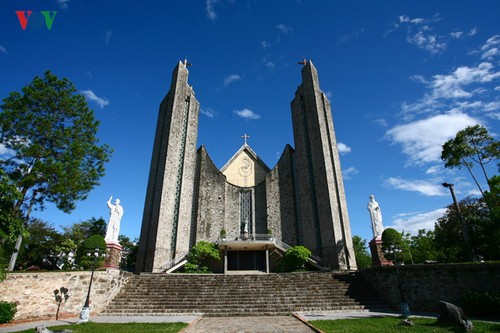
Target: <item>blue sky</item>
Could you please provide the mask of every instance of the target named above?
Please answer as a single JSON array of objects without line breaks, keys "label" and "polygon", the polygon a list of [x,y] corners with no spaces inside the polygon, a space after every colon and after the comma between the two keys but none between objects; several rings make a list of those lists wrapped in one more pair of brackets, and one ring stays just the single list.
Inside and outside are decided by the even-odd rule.
[{"label": "blue sky", "polygon": [[[331,100],[353,234],[370,240],[372,236],[367,204],[369,195],[374,194],[382,209],[384,226],[409,231],[430,228],[452,200],[449,191],[440,185],[445,181],[454,184],[459,199],[478,192],[468,174],[462,170],[445,170],[440,159],[440,146],[467,125],[482,124],[498,139],[500,114],[500,1],[395,1],[193,0],[148,1],[6,0],[0,8],[0,99],[19,89],[49,69],[58,76],[69,78],[87,99],[101,123],[98,137],[116,150],[99,185],[69,216],[50,206],[33,214],[59,227],[95,217],[109,217],[106,202],[110,195],[120,198],[125,211],[120,232],[132,238],[139,236],[148,174],[159,103],[169,89],[172,70],[186,56],[191,63],[189,80],[201,105],[198,145],[204,144],[217,166],[221,167],[243,144],[242,135],[248,133],[248,144],[272,169],[287,143],[293,145],[290,103],[301,80],[298,60],[311,59],[319,72],[320,86]],[[15,11],[32,11],[24,31]],[[41,11],[49,11],[52,26],[49,31]],[[497,168],[492,164],[489,169],[492,176]]]}]

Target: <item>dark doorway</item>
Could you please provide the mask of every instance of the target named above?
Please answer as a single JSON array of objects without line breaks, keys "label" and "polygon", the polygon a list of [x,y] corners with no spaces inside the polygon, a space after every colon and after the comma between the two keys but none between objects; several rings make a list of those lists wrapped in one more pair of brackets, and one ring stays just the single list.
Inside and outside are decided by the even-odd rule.
[{"label": "dark doorway", "polygon": [[228,251],[228,270],[257,270],[261,271],[266,272],[266,257],[265,259],[266,251]]}]

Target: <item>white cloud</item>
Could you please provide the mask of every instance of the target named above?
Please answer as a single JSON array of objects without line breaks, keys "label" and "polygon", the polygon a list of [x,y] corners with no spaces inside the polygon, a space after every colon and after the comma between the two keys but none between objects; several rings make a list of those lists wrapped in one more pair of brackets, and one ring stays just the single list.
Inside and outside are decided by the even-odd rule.
[{"label": "white cloud", "polygon": [[271,61],[266,58],[263,58],[264,65],[270,69],[274,69],[275,67],[275,63]]},{"label": "white cloud", "polygon": [[344,179],[346,180],[351,179],[351,176],[359,173],[359,169],[358,171],[355,167],[350,167],[346,169],[342,169],[342,174]]},{"label": "white cloud", "polygon": [[65,9],[69,8],[68,7],[69,0],[56,0],[56,3],[61,7],[59,8]]},{"label": "white cloud", "polygon": [[422,18],[416,18],[412,19],[408,16],[406,15],[402,15],[398,17],[400,18],[399,19],[400,23],[406,23],[421,24],[425,22],[426,22],[426,20]]},{"label": "white cloud", "polygon": [[239,75],[235,74],[232,74],[228,76],[224,79],[224,86],[226,86],[241,79]]},{"label": "white cloud", "polygon": [[468,33],[468,36],[473,36],[477,34],[477,28],[476,27],[472,28]]},{"label": "white cloud", "polygon": [[210,108],[200,108],[200,113],[201,113],[209,118],[213,118],[215,117],[217,113],[213,110]]},{"label": "white cloud", "polygon": [[334,94],[330,91],[324,91],[324,95],[329,99],[332,99],[333,95]]},{"label": "white cloud", "polygon": [[445,40],[440,36],[435,34],[431,34],[424,30],[419,30],[415,35],[411,36],[407,36],[407,42],[415,45],[419,48],[427,51],[433,54],[437,54],[443,52],[447,47]]},{"label": "white cloud", "polygon": [[104,40],[106,44],[109,44],[112,36],[113,36],[113,32],[111,31],[106,31],[103,37]]},{"label": "white cloud", "polygon": [[441,149],[443,144],[448,140],[454,137],[458,131],[463,129],[468,126],[482,123],[477,119],[473,118],[466,114],[459,112],[451,112],[447,114],[438,115],[406,124],[397,126],[387,131],[386,135],[392,142],[403,146],[403,151],[409,158],[409,162],[417,164],[440,161]]},{"label": "white cloud", "polygon": [[392,218],[392,223],[385,226],[387,228],[392,228],[401,232],[408,232],[413,235],[417,234],[419,230],[423,229],[430,230],[434,230],[435,224],[438,218],[442,217],[446,212],[446,208],[441,208],[428,212],[422,212],[402,214]]},{"label": "white cloud", "polygon": [[496,91],[500,91],[500,86],[497,86],[493,89]]},{"label": "white cloud", "polygon": [[7,50],[4,46],[0,45],[0,53],[7,54]]},{"label": "white cloud", "polygon": [[[433,33],[433,29],[430,23],[437,22],[441,20],[438,14],[429,19],[423,18],[411,18],[406,15],[399,16],[399,24],[408,26],[406,41],[410,44],[415,45],[420,49],[425,50],[434,55],[435,54],[442,53],[447,47],[447,39],[443,36]],[[458,38],[464,33],[458,32],[449,34],[454,38]]]},{"label": "white cloud", "polygon": [[390,177],[385,180],[386,187],[387,186],[390,188],[400,190],[412,192],[416,192],[422,195],[427,196],[443,196],[447,195],[442,186],[439,180],[413,180],[403,179],[399,177]]},{"label": "white cloud", "polygon": [[484,59],[491,60],[495,57],[500,55],[500,35],[494,35],[486,41],[486,42],[481,48],[482,53],[481,58]]},{"label": "white cloud", "polygon": [[453,38],[457,39],[461,38],[464,34],[463,32],[459,31],[455,32],[450,33],[450,36]]},{"label": "white cloud", "polygon": [[[441,109],[462,111],[468,109],[473,109],[474,112],[479,113],[485,111],[478,109],[488,103],[487,101],[476,101],[478,100],[467,101],[488,91],[483,87],[478,87],[478,85],[484,85],[491,82],[496,79],[500,78],[500,71],[497,71],[490,62],[483,62],[474,67],[462,66],[456,68],[452,73],[435,75],[429,80],[419,75],[412,75],[411,80],[423,83],[429,90],[420,100],[414,103],[403,102],[401,107],[404,114],[408,117],[412,117],[413,114],[435,112]],[[495,118],[496,114],[488,115],[489,116]]]},{"label": "white cloud", "polygon": [[424,172],[427,174],[433,175],[441,173],[443,168],[441,166],[437,165],[430,167]]},{"label": "white cloud", "polygon": [[217,15],[214,9],[214,5],[219,1],[217,0],[206,0],[206,12],[207,16],[211,21],[215,21],[217,19]]},{"label": "white cloud", "polygon": [[110,104],[109,100],[107,98],[103,98],[99,97],[91,90],[90,90],[81,91],[81,93],[90,101],[94,102],[99,105],[101,109]]},{"label": "white cloud", "polygon": [[387,120],[382,118],[378,118],[380,119],[376,119],[371,122],[381,127],[387,127],[388,125]]},{"label": "white cloud", "polygon": [[339,142],[337,144],[337,148],[340,154],[343,154],[350,153],[352,149],[348,146],[343,143]]},{"label": "white cloud", "polygon": [[244,119],[251,120],[256,120],[262,117],[258,114],[247,108],[245,108],[241,110],[234,110],[233,112],[240,117]]},{"label": "white cloud", "polygon": [[269,42],[264,40],[265,41],[261,41],[260,44],[263,49],[266,49],[270,47],[272,45]]},{"label": "white cloud", "polygon": [[490,82],[494,79],[500,77],[500,72],[494,70],[494,66],[488,62],[481,62],[478,66],[474,67],[463,66],[459,67],[452,73],[448,75],[435,75],[432,82],[430,82],[430,86],[432,89],[432,94],[434,98],[467,98],[472,96],[472,93],[465,91],[463,87],[475,83],[483,83]]},{"label": "white cloud", "polygon": [[284,24],[280,24],[276,26],[276,30],[277,29],[281,32],[285,34],[289,34],[288,33],[293,31],[294,30],[290,27]]}]

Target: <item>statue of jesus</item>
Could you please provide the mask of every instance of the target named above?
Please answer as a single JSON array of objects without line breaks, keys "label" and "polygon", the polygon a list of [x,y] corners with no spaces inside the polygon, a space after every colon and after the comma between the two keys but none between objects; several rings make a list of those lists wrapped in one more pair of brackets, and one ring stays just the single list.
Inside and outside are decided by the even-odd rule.
[{"label": "statue of jesus", "polygon": [[115,205],[111,204],[112,195],[107,202],[107,205],[110,210],[110,215],[106,234],[105,238],[106,242],[111,242],[118,243],[118,239],[120,224],[121,219],[124,213],[123,208],[120,204],[120,200],[118,199],[115,200]]}]

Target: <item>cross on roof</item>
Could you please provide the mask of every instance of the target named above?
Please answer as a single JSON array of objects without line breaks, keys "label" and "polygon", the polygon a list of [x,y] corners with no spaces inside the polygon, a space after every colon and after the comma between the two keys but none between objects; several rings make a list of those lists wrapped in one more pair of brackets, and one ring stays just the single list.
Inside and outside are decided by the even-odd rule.
[{"label": "cross on roof", "polygon": [[245,133],[243,136],[240,137],[244,139],[244,145],[247,145],[247,139],[251,137],[249,136]]}]

